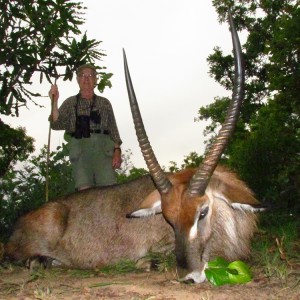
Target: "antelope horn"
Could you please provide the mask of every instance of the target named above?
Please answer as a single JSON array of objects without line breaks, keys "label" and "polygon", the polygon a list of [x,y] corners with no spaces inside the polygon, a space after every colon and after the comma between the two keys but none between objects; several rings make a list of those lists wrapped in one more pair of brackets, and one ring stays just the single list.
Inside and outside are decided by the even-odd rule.
[{"label": "antelope horn", "polygon": [[226,146],[235,129],[244,95],[244,68],[241,48],[239,39],[234,24],[230,11],[228,14],[232,38],[235,66],[234,90],[233,90],[232,101],[227,112],[226,118],[213,144],[209,150],[203,161],[189,183],[188,192],[190,196],[203,195],[211,177]]},{"label": "antelope horn", "polygon": [[123,48],[124,65],[126,82],[129,99],[132,114],[135,127],[136,133],[138,140],[143,156],[148,168],[151,175],[160,193],[167,193],[172,186],[171,182],[170,182],[160,166],[156,158],[146,133],[135,94],[130,75],[127,62],[126,54]]}]

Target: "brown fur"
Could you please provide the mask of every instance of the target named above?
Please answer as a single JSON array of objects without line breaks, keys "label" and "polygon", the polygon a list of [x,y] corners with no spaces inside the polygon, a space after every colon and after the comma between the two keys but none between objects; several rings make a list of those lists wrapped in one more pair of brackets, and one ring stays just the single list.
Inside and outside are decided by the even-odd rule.
[{"label": "brown fur", "polygon": [[[207,262],[217,256],[221,256],[230,261],[249,257],[251,251],[250,243],[253,235],[257,227],[257,217],[254,211],[260,206],[253,193],[244,182],[239,179],[235,174],[224,167],[218,166],[214,172],[204,195],[202,196],[190,196],[186,193],[189,181],[196,171],[195,169],[188,169],[178,173],[170,175],[169,178],[173,185],[168,193],[160,195],[158,191],[156,190],[146,197],[139,208],[132,213],[133,216],[143,216],[143,211],[152,207],[161,199],[161,209],[165,218],[172,226],[175,232],[175,248],[178,264],[184,267],[191,274],[195,271],[202,275],[190,275],[195,282],[200,282],[204,280],[203,271]],[[205,214],[201,218],[201,213]]]},{"label": "brown fur", "polygon": [[44,205],[40,208],[27,214],[19,219],[13,233],[5,247],[6,254],[12,258],[21,261],[40,256],[54,259],[65,266],[73,268],[94,268],[114,263],[122,259],[137,260],[145,255],[150,249],[154,250],[162,243],[167,243],[173,240],[173,233],[161,215],[152,217],[147,220],[126,218],[126,214],[131,210],[148,194],[155,189],[150,176],[145,176],[130,183],[104,188],[95,188],[71,194]]}]

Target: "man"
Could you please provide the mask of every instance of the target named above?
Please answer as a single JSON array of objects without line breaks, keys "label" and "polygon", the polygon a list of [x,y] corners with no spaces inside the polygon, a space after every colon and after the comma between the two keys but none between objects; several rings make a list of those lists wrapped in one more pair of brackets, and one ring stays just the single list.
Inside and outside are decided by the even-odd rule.
[{"label": "man", "polygon": [[97,95],[94,92],[97,82],[97,77],[96,68],[92,65],[86,64],[79,67],[77,71],[77,81],[80,89],[78,94],[65,100],[58,109],[58,103],[59,93],[57,85],[52,85],[48,95],[53,99],[53,105],[51,119],[51,128],[55,130],[65,130],[65,136],[68,143],[70,161],[72,166],[72,173],[75,183],[76,190],[82,190],[92,186],[109,185],[116,183],[116,175],[114,170],[121,167],[121,150],[120,146],[122,142],[120,138],[115,118],[111,104],[108,99]]}]

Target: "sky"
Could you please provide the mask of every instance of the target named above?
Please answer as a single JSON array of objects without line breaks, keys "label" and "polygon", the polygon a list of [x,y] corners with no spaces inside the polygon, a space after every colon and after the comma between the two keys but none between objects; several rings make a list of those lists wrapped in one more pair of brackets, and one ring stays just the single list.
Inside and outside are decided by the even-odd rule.
[{"label": "sky", "polygon": [[[205,138],[202,133],[207,123],[194,121],[200,107],[212,103],[216,96],[230,96],[231,92],[226,91],[209,76],[207,58],[216,46],[220,46],[224,53],[231,53],[232,47],[228,23],[220,24],[211,0],[154,0],[150,1],[140,0],[82,0],[83,5],[87,7],[84,17],[86,21],[80,30],[87,33],[88,38],[102,41],[99,48],[107,54],[98,65],[107,67],[106,71],[113,73],[111,89],[107,88],[101,95],[109,99],[113,107],[121,138],[123,140],[122,149],[132,151],[131,161],[135,167],[146,168],[136,137],[130,110],[124,75],[122,49],[125,49],[132,80],[149,140],[160,164],[167,167],[173,161],[180,165],[186,155],[193,151],[203,155]],[[33,84],[34,92],[39,92],[45,96],[35,100],[43,109],[30,104],[27,109],[22,109],[19,118],[0,117],[7,123],[14,127],[21,126],[26,128],[27,134],[35,139],[36,154],[48,142],[49,126],[48,117],[50,113],[50,100],[47,96],[50,85],[45,81],[42,85]],[[68,97],[78,93],[77,81],[65,82],[61,79],[57,82],[60,93],[59,104]],[[51,130],[51,151],[63,143],[63,132]]]}]

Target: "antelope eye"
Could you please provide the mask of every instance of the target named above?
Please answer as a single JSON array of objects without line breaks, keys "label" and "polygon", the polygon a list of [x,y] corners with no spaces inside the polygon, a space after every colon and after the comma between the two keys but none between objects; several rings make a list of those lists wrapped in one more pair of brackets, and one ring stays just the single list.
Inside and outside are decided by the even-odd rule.
[{"label": "antelope eye", "polygon": [[209,207],[208,206],[202,210],[199,216],[199,220],[203,219],[207,214],[209,210]]}]

